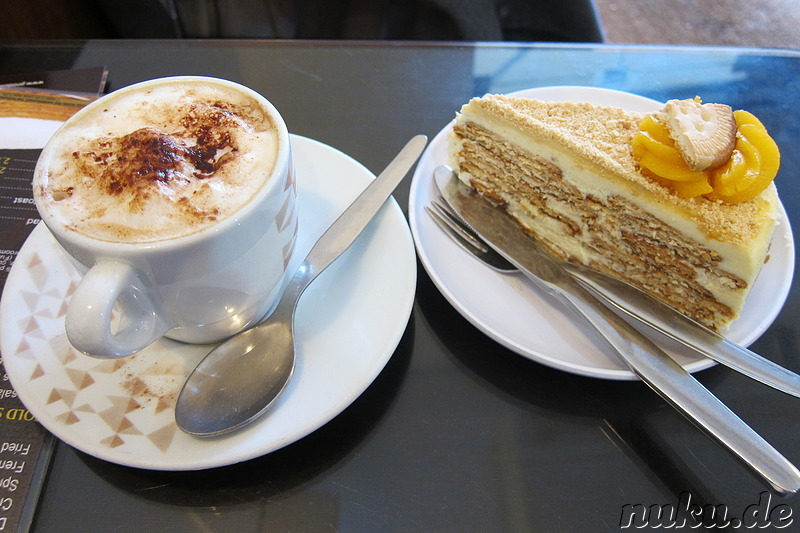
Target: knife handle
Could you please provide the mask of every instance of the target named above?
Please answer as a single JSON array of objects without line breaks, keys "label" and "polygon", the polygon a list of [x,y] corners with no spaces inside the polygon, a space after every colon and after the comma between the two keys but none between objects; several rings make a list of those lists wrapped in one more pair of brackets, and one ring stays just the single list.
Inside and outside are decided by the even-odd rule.
[{"label": "knife handle", "polygon": [[627,322],[638,329],[643,327],[642,333],[658,343],[666,338],[703,357],[709,358],[762,383],[795,397],[800,397],[800,376],[795,373],[728,339],[696,322],[638,289],[623,282],[570,265],[569,271],[580,285]]},{"label": "knife handle", "polygon": [[669,403],[708,435],[728,450],[780,494],[792,494],[800,490],[800,471],[743,421],[707,389],[657,346],[576,284],[575,291],[559,291],[562,301],[579,314],[601,334],[635,374]]}]

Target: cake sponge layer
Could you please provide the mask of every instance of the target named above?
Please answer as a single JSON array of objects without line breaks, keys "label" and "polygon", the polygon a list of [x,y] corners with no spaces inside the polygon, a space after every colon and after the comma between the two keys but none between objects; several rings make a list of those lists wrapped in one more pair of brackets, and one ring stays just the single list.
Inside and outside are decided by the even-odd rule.
[{"label": "cake sponge layer", "polygon": [[643,115],[616,108],[577,103],[554,103],[488,94],[465,105],[456,119],[450,140],[450,164],[457,170],[460,179],[509,212],[527,232],[536,237],[556,255],[631,282],[703,324],[717,330],[725,329],[741,310],[747,294],[764,262],[777,218],[779,204],[774,184],[749,203],[727,204],[700,199],[682,199],[640,173],[629,146]]}]

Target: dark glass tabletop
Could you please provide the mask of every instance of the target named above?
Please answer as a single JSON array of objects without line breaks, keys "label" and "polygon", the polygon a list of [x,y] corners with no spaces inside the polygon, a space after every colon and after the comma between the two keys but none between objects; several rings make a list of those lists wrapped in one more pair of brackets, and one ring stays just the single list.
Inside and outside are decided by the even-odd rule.
[{"label": "dark glass tabletop", "polygon": [[[777,496],[641,382],[592,379],[552,369],[518,355],[485,336],[448,303],[419,264],[415,304],[408,326],[391,360],[367,390],[342,413],[310,435],[271,454],[234,465],[191,472],[147,471],[105,462],[58,442],[33,520],[33,531],[596,531],[618,529],[632,506],[697,504],[727,511],[727,519],[752,514],[765,520],[798,511],[796,501]],[[209,75],[236,80],[264,94],[282,112],[290,131],[329,144],[378,173],[410,136],[421,132],[433,138],[471,96],[552,85],[587,85],[628,91],[657,99],[700,97],[751,111],[765,123],[784,152],[777,185],[791,223],[800,217],[798,144],[800,140],[800,54],[791,51],[712,48],[669,48],[640,46],[229,41],[0,42],[0,74],[106,66],[109,91],[155,77],[185,74]],[[800,402],[722,367],[713,367],[695,376],[790,460],[800,465]],[[795,371],[800,371],[800,297],[795,283],[777,320],[752,346],[755,351]],[[394,195],[407,215],[410,175]]]}]

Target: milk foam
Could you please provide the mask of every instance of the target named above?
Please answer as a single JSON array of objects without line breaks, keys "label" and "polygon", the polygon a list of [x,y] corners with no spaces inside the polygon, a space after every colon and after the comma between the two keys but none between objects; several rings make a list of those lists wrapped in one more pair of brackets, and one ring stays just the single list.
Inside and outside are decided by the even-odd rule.
[{"label": "milk foam", "polygon": [[38,203],[57,221],[77,232],[96,239],[117,242],[155,242],[195,233],[228,218],[248,202],[265,184],[275,166],[279,147],[278,131],[269,112],[250,95],[225,86],[187,81],[173,81],[118,95],[112,94],[95,103],[94,110],[67,124],[42,153],[34,180],[34,191]]}]

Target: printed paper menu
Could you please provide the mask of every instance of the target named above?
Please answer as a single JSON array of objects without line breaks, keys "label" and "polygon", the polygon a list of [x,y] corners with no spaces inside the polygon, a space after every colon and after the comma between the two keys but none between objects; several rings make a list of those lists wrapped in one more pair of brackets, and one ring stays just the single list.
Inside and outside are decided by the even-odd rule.
[{"label": "printed paper menu", "polygon": [[[105,82],[105,68],[30,74],[26,76],[0,76],[0,120],[3,124],[0,140],[0,291],[4,287],[18,252],[40,219],[33,201],[31,184],[34,168],[42,147],[51,133],[68,117],[98,96]],[[26,531],[31,525],[38,499],[56,439],[34,419],[19,399],[9,380],[0,354],[0,477],[0,531]]]},{"label": "printed paper menu", "polygon": [[[54,437],[39,425],[17,397],[5,372],[0,353],[0,369],[2,376],[0,387],[0,531],[25,530],[30,523],[54,442]],[[14,150],[0,149],[0,253],[0,288],[4,287],[9,272],[20,248],[39,220],[33,201],[30,184],[39,149],[20,149]]]}]

